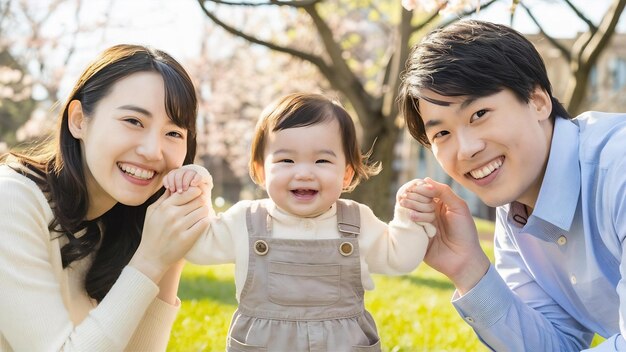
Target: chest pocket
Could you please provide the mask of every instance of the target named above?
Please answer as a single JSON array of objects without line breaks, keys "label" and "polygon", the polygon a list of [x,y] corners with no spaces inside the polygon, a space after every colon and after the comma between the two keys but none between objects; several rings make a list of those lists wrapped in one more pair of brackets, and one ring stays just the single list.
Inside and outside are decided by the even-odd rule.
[{"label": "chest pocket", "polygon": [[331,305],[337,302],[340,297],[340,286],[339,288],[341,268],[340,264],[299,264],[283,262],[270,261],[268,267],[268,292],[269,300],[277,304],[287,306],[318,306]]}]

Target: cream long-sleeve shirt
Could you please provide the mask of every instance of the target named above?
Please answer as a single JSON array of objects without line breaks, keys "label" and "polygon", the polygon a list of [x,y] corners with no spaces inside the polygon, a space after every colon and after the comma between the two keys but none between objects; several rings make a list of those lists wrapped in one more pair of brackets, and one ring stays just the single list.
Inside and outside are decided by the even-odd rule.
[{"label": "cream long-sleeve shirt", "polygon": [[44,195],[33,181],[2,164],[0,168],[0,352],[17,351],[164,351],[179,307],[170,305],[157,298],[158,286],[142,273],[131,267],[126,267],[108,294],[99,304],[88,297],[83,287],[83,280],[92,258],[87,258],[74,262],[66,269],[62,268],[60,249],[66,242],[55,233],[50,233],[48,226],[53,217],[52,211]]},{"label": "cream long-sleeve shirt", "polygon": [[[304,218],[292,215],[280,209],[269,199],[252,201],[248,200],[240,201],[224,212],[214,216],[206,233],[201,236],[185,258],[193,263],[205,265],[231,263],[235,264],[236,297],[238,301],[246,279],[248,266],[249,242],[246,224],[246,209],[254,202],[263,202],[272,219],[271,235],[276,238],[305,239],[332,239],[341,237],[337,226],[336,205],[332,206],[328,211],[314,218]],[[361,275],[364,289],[371,290],[375,287],[371,274],[376,273],[391,275],[405,274],[414,270],[423,260],[428,244],[428,238],[434,236],[436,230],[430,223],[417,223],[411,220],[406,209],[396,205],[393,219],[388,225],[377,218],[370,208],[358,203],[361,223],[358,239],[361,265]],[[212,185],[207,171],[202,167],[186,165],[200,173],[210,186]],[[204,198],[210,201],[210,193]]]}]

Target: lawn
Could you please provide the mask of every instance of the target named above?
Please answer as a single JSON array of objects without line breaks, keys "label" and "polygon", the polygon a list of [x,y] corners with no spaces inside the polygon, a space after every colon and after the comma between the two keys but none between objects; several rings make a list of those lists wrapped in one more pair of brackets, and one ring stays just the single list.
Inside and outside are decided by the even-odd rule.
[{"label": "lawn", "polygon": [[[450,303],[450,299],[454,290],[453,285],[441,274],[424,264],[411,274],[397,277],[373,276],[377,287],[372,291],[366,291],[365,301],[366,307],[373,316],[377,324],[382,342],[383,351],[395,352],[406,351],[488,351],[475,336],[472,330],[460,317]],[[168,350],[173,352],[224,351],[227,332],[231,317],[236,308],[235,290],[233,277],[234,265],[206,266],[187,265],[184,270],[178,297],[183,301],[181,310],[173,328]],[[477,227],[482,232],[493,232],[493,224],[477,220]],[[493,252],[492,241],[485,240],[481,242],[486,252],[491,256]],[[482,238],[489,238],[483,233]]]}]

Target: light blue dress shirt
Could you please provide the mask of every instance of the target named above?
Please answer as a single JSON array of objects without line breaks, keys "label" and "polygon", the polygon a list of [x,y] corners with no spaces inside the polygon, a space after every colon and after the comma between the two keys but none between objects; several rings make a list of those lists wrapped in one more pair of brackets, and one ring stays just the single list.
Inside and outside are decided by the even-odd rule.
[{"label": "light blue dress shirt", "polygon": [[608,338],[605,342],[595,348],[599,351],[626,351],[626,324],[626,282],[623,278],[626,270],[623,246],[626,235],[626,115],[588,112],[572,120],[556,118],[548,164],[534,211],[529,217],[523,204],[514,203],[498,208],[495,235],[495,263],[477,285],[462,297],[456,291],[452,302],[460,314],[473,328],[481,340],[490,348],[497,351],[579,351],[588,347],[595,333]]}]

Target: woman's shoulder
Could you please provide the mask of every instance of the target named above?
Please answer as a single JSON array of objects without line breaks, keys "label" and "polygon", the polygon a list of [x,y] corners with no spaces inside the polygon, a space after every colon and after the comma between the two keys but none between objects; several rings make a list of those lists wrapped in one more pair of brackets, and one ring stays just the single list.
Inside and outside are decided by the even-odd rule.
[{"label": "woman's shoulder", "polygon": [[11,207],[18,207],[30,203],[38,204],[37,208],[43,211],[51,213],[47,199],[39,187],[34,181],[18,170],[17,166],[4,164],[0,166],[0,198],[5,205]]}]

